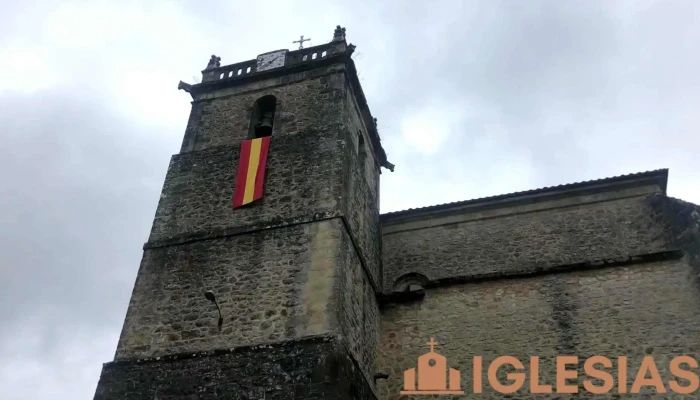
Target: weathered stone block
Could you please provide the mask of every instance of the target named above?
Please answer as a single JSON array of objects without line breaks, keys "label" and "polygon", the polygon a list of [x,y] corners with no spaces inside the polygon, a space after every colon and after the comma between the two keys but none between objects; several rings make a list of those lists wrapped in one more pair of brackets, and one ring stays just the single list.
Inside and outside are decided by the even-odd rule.
[{"label": "weathered stone block", "polygon": [[333,336],[321,336],[303,340],[204,353],[190,353],[154,359],[119,361],[104,365],[94,400],[130,400],[157,399],[162,400],[203,399],[219,400],[296,399],[316,400],[325,399],[354,400],[375,399],[375,395],[361,371],[343,345]]}]

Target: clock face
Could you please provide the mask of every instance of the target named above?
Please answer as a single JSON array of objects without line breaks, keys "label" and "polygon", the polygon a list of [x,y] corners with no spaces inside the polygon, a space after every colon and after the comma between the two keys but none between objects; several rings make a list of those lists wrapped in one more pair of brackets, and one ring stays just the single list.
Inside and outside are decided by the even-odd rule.
[{"label": "clock face", "polygon": [[287,50],[281,50],[279,51],[273,52],[259,55],[257,58],[257,66],[256,71],[263,71],[272,69],[284,66],[286,57]]}]

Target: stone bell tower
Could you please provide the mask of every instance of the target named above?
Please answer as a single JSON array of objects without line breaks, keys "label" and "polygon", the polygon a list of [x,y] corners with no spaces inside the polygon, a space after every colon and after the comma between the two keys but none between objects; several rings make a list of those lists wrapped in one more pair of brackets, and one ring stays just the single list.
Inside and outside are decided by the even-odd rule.
[{"label": "stone bell tower", "polygon": [[[351,58],[354,47],[345,41],[345,29],[338,26],[330,43],[294,51],[280,50],[259,55],[256,59],[220,67],[220,58],[212,56],[200,84],[178,86],[193,96],[192,109],[180,152],[172,157],[149,239],[146,245],[114,360],[104,365],[94,399],[374,399],[374,356],[379,327],[377,296],[382,286],[381,243],[378,208],[380,167],[390,168]],[[241,208],[231,207],[243,140],[270,135],[263,197]]]}]

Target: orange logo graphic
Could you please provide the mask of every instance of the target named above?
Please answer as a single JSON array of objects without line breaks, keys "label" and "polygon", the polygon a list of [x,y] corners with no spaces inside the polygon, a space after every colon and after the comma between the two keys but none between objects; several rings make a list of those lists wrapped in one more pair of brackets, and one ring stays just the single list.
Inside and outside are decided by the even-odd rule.
[{"label": "orange logo graphic", "polygon": [[[446,357],[439,354],[434,351],[434,346],[438,344],[433,338],[426,344],[430,345],[430,351],[417,358],[417,368],[413,368],[409,369],[404,372],[404,389],[399,394],[406,395],[453,394],[465,394],[461,389],[461,381],[460,371],[452,368],[449,369],[449,383],[448,381]],[[416,386],[416,377],[417,379],[417,389]]]}]

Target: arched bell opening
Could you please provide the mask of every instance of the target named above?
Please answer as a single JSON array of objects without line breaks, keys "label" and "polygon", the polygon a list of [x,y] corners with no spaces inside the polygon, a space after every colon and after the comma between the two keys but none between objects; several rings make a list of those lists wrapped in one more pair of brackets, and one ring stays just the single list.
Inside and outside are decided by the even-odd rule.
[{"label": "arched bell opening", "polygon": [[250,138],[259,138],[269,136],[271,136],[273,132],[275,114],[277,103],[277,99],[272,95],[267,95],[258,99],[253,106],[253,112],[251,116],[250,131]]}]

